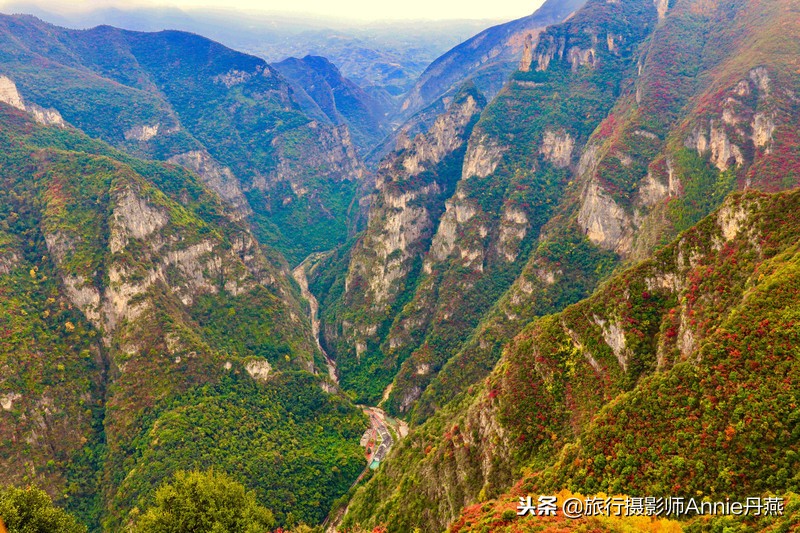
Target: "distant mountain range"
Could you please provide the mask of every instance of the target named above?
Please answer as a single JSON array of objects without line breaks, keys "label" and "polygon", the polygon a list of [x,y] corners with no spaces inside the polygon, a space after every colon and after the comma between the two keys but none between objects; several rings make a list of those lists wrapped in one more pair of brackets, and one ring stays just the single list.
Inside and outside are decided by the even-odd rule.
[{"label": "distant mountain range", "polygon": [[82,29],[103,25],[148,32],[170,29],[193,32],[210,38],[235,49],[261,57],[270,62],[279,62],[289,57],[324,56],[330,60],[349,78],[363,88],[374,86],[384,90],[394,98],[405,93],[427,66],[442,53],[495,22],[478,20],[422,21],[359,24],[346,21],[255,12],[239,12],[228,10],[157,8],[140,7],[127,9],[104,8],[60,14],[34,3],[18,2],[4,4],[3,11],[7,13],[29,13],[60,26]]}]

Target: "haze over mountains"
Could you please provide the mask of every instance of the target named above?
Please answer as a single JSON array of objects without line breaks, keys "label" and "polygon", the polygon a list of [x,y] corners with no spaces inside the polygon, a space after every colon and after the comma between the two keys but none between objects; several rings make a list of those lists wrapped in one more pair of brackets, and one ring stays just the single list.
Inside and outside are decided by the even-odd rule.
[{"label": "haze over mountains", "polygon": [[345,75],[364,89],[375,86],[396,97],[405,92],[429,64],[440,55],[481,30],[498,22],[489,20],[403,21],[360,23],[319,17],[212,9],[181,10],[176,8],[110,8],[55,12],[36,3],[6,3],[2,10],[7,13],[29,13],[60,26],[81,29],[104,25],[139,31],[181,30],[199,34],[241,51],[261,57],[270,62],[278,62],[290,57],[302,58],[307,55],[324,56],[334,63]]},{"label": "haze over mountains", "polygon": [[[0,15],[0,467],[14,485],[36,484],[95,532],[132,529],[155,500],[155,489],[178,470],[224,471],[251,490],[282,527],[318,526],[353,531],[510,531],[542,525],[510,514],[520,495],[569,493],[726,498],[779,495],[792,505],[774,521],[730,517],[658,522],[657,527],[731,531],[783,530],[795,522],[800,465],[800,280],[798,276],[800,149],[800,4],[795,0],[548,0],[535,14],[487,29],[451,22],[372,39],[367,29],[340,38],[324,28],[290,38],[298,57],[272,56],[293,28],[250,50],[224,39],[256,40],[233,17],[208,36],[174,30],[152,32],[103,26],[80,30],[57,27],[30,15]],[[142,10],[139,30],[170,21],[205,25],[211,20]],[[620,531],[634,523],[578,521],[552,526]]]}]

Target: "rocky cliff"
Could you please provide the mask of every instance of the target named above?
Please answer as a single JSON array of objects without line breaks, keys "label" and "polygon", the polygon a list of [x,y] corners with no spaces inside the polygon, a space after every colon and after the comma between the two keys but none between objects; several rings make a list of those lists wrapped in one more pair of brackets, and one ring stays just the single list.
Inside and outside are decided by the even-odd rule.
[{"label": "rocky cliff", "polygon": [[[4,86],[12,102],[17,91],[40,106],[31,111],[43,121],[64,121],[133,155],[187,164],[190,170],[207,172],[207,178],[252,226],[259,237],[283,250],[295,263],[313,251],[327,250],[347,239],[349,208],[365,174],[346,123],[312,120],[303,111],[287,81],[263,60],[234,51],[197,35],[174,31],[154,33],[131,32],[105,26],[79,31],[55,27],[28,16],[3,16],[0,22],[4,30],[0,45],[10,59],[3,62]],[[33,72],[26,67],[34,62],[46,66]]]},{"label": "rocky cliff", "polygon": [[[262,461],[275,450],[293,454],[311,445],[312,432],[306,423],[310,403],[316,406],[314,427],[330,428],[337,454],[311,452],[312,462],[333,460],[338,465],[317,488],[317,497],[329,502],[343,494],[362,466],[357,441],[364,422],[359,413],[332,387],[298,292],[282,257],[258,243],[250,231],[227,212],[226,204],[194,175],[176,166],[133,159],[76,131],[37,127],[27,114],[0,103],[4,176],[0,209],[3,214],[0,255],[4,337],[0,353],[0,391],[3,441],[7,443],[0,461],[10,483],[38,483],[95,528],[118,529],[151,494],[152,487],[177,469],[191,468],[200,453],[210,465]],[[274,491],[293,491],[307,484],[310,471],[289,475],[278,465],[275,478],[264,485],[242,478],[266,499],[282,500]],[[265,440],[257,445],[239,434],[235,445],[222,454],[214,435],[234,419],[245,422],[250,434]],[[288,512],[306,513],[305,520],[323,520],[312,510],[287,504],[274,506],[285,523]],[[231,397],[252,403],[244,412],[231,412]],[[294,445],[282,435],[290,418]],[[275,401],[281,397],[294,398],[292,406]],[[268,416],[260,421],[252,418],[254,411]]]},{"label": "rocky cliff", "polygon": [[352,247],[340,300],[329,305],[324,317],[325,342],[338,362],[344,388],[351,388],[372,402],[379,399],[401,361],[388,359],[381,345],[391,318],[402,306],[405,296],[414,286],[419,275],[422,256],[427,249],[444,208],[444,200],[451,195],[459,176],[468,137],[485,102],[474,89],[467,88],[460,93],[427,132],[405,142],[399,150],[384,160],[377,174],[366,231]]},{"label": "rocky cliff", "polygon": [[[377,475],[354,500],[346,523],[378,524],[384,515],[427,530],[439,530],[455,517],[453,510],[463,504],[493,498],[520,473],[505,458],[523,453],[526,465],[539,470],[545,457],[585,428],[598,409],[654,368],[639,359],[644,349],[629,335],[631,320],[587,310],[574,325],[557,316],[536,322],[543,332],[538,341],[553,337],[582,357],[583,375],[602,374],[612,365],[617,389],[607,390],[594,381],[555,386],[553,381],[573,371],[568,368],[542,368],[530,345],[512,348],[526,360],[499,360],[508,341],[539,316],[554,313],[590,294],[615,269],[646,257],[719,206],[727,194],[736,189],[758,188],[768,191],[796,187],[798,175],[789,147],[795,136],[777,124],[796,122],[796,62],[785,53],[800,41],[786,21],[796,19],[788,2],[773,4],[676,2],[670,5],[638,1],[626,3],[590,2],[567,22],[544,31],[531,51],[531,66],[518,72],[482,115],[472,134],[463,177],[448,205],[423,266],[423,277],[413,298],[396,320],[388,337],[391,346],[413,348],[387,399],[389,408],[410,413],[417,426],[397,453],[398,466]],[[549,179],[540,191],[557,191],[552,207],[510,209],[499,199],[490,204],[492,187],[508,168],[519,175],[529,169]],[[539,428],[525,434],[494,431],[475,446],[476,438],[502,419],[511,427],[522,414],[511,406],[528,397],[527,417],[573,393],[572,399],[553,410],[566,434]],[[702,345],[692,319],[679,314],[669,335],[675,352],[687,357]],[[491,294],[480,281],[487,271],[500,279],[502,270],[491,264],[516,263],[507,284],[491,304],[468,299],[473,285]],[[479,385],[494,368],[494,376],[515,374],[504,415],[492,401],[501,389],[496,378]],[[718,228],[726,235],[735,235],[746,216],[726,207]],[[563,94],[570,94],[567,106],[551,114],[540,111]],[[591,92],[593,78],[600,88],[618,80],[617,93]],[[634,319],[655,329],[638,337],[652,339],[659,333],[652,317]],[[575,481],[561,473],[548,489],[561,488]],[[465,315],[485,304],[476,322],[464,324]],[[605,346],[608,364],[593,354],[596,345]],[[570,123],[567,117],[594,116],[595,122]],[[512,124],[526,123],[533,135],[524,137]],[[568,467],[573,455],[560,466],[577,477],[584,472]],[[790,40],[774,39],[776,28],[785,28]],[[447,261],[460,267],[448,282]],[[689,273],[663,277],[664,287]],[[521,145],[534,147],[525,158],[519,156]],[[534,373],[543,383],[527,390]],[[454,437],[468,426],[473,437]],[[599,490],[597,484],[585,484],[584,491]],[[487,412],[494,421],[478,423]],[[592,449],[602,447],[599,432]],[[773,143],[787,143],[777,152]],[[577,386],[587,393],[578,399]],[[656,291],[648,285],[641,294]],[[538,111],[523,111],[529,104]]]}]

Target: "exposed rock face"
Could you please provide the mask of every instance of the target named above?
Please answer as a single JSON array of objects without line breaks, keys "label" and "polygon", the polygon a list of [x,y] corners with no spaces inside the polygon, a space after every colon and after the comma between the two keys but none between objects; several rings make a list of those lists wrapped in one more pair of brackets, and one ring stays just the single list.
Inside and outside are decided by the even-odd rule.
[{"label": "exposed rock face", "polygon": [[256,65],[252,71],[245,71],[237,69],[232,69],[225,73],[214,76],[213,81],[223,85],[228,88],[242,84],[257,76],[269,77],[273,74],[270,69],[264,65]]},{"label": "exposed rock face", "polygon": [[[630,352],[627,347],[623,328],[618,320],[605,320],[599,317],[595,316],[594,321],[601,328],[604,340],[612,350],[623,371],[627,371],[628,366],[628,362],[631,356]],[[596,367],[597,363],[592,366]]]},{"label": "exposed rock face", "polygon": [[[122,321],[134,321],[148,309],[149,301],[144,297],[154,284],[163,284],[185,305],[191,305],[199,295],[217,293],[220,288],[217,281],[222,274],[226,279],[223,289],[235,296],[255,286],[255,280],[269,284],[275,279],[259,277],[259,260],[252,237],[244,235],[225,253],[211,240],[202,240],[193,244],[184,244],[167,237],[170,221],[166,210],[152,204],[139,190],[139,185],[132,183],[118,190],[113,199],[113,211],[109,220],[110,233],[107,250],[118,260],[107,265],[108,283],[105,287],[97,287],[90,278],[65,272],[62,277],[66,292],[72,303],[82,311],[88,320],[105,333],[105,341],[109,342],[114,331]],[[45,235],[48,249],[57,264],[66,264],[74,247],[79,244],[74,238],[58,232]],[[138,249],[138,262],[146,261],[149,267],[129,267],[124,258],[132,244]],[[241,261],[247,265],[246,269],[231,268],[232,264]]]},{"label": "exposed rock face", "polygon": [[658,12],[659,20],[663,20],[669,8],[669,0],[654,0],[654,3]]},{"label": "exposed rock face", "polygon": [[138,195],[130,188],[126,188],[122,194],[118,197],[112,218],[115,223],[110,240],[110,248],[113,253],[119,252],[128,245],[128,236],[141,240],[167,225],[168,217],[164,211],[156,208]]},{"label": "exposed rock face", "polygon": [[493,173],[498,165],[505,150],[499,145],[497,141],[485,134],[479,137],[471,139],[467,151],[462,172],[462,177],[467,178],[475,176],[483,178]]},{"label": "exposed rock face", "polygon": [[757,113],[754,117],[752,126],[753,132],[753,141],[756,147],[761,148],[766,148],[769,154],[769,147],[776,127],[773,117],[770,116],[764,113]]},{"label": "exposed rock face", "polygon": [[585,230],[589,239],[598,246],[624,254],[630,251],[632,243],[632,234],[630,224],[630,218],[625,212],[611,197],[604,193],[598,183],[593,181],[587,187],[582,198],[582,203],[578,215],[578,221]]},{"label": "exposed rock face", "polygon": [[[771,154],[777,118],[776,105],[771,90],[771,80],[767,69],[761,66],[751,70],[746,78],[741,80],[726,92],[717,109],[719,119],[711,119],[708,123],[701,121],[695,124],[684,145],[704,156],[707,151],[713,165],[722,172],[732,167],[739,167],[755,163],[754,159],[750,156],[745,157],[747,141],[751,140],[754,146],[767,156]],[[756,95],[754,106],[751,95]],[[756,160],[759,154],[755,154]]]},{"label": "exposed rock face", "polygon": [[561,132],[557,133],[546,129],[542,143],[541,152],[546,160],[558,168],[564,168],[570,165],[575,144],[574,140],[570,134],[566,132]]},{"label": "exposed rock face", "polygon": [[518,256],[520,244],[525,237],[529,225],[529,221],[527,215],[523,210],[509,206],[504,211],[501,219],[500,230],[497,249],[499,254],[506,262],[514,262]]},{"label": "exposed rock face", "polygon": [[410,154],[404,157],[402,164],[409,176],[417,175],[427,166],[440,162],[446,154],[450,153],[463,144],[463,139],[460,138],[468,124],[480,110],[481,105],[474,96],[469,95],[461,102],[452,105],[445,115],[438,117],[426,135],[421,138],[417,138],[409,150]]},{"label": "exposed rock face", "polygon": [[721,171],[725,171],[732,165],[740,165],[744,163],[744,158],[739,147],[731,143],[726,133],[722,127],[719,127],[712,121],[710,133],[710,138],[711,158],[717,168]]},{"label": "exposed rock face", "polygon": [[533,36],[529,33],[525,38],[525,43],[521,60],[520,61],[519,70],[522,72],[529,72],[533,58],[533,48],[532,44]]},{"label": "exposed rock face", "polygon": [[478,211],[477,207],[472,204],[473,200],[468,198],[462,192],[458,192],[446,202],[446,209],[434,236],[428,256],[425,261],[425,271],[430,274],[433,263],[443,261],[454,252],[460,225],[468,223]]},{"label": "exposed rock face", "polygon": [[262,381],[266,381],[270,374],[272,368],[268,361],[263,360],[259,361],[252,361],[248,362],[245,366],[246,371],[251,375],[254,379]]},{"label": "exposed rock face", "polygon": [[65,127],[66,124],[59,112],[53,109],[46,109],[34,104],[26,104],[19,93],[15,84],[11,79],[6,76],[0,76],[0,101],[10,105],[22,111],[28,112],[36,122],[46,126],[56,126]]},{"label": "exposed rock face", "polygon": [[596,59],[596,53],[595,49],[591,48],[585,50],[578,47],[572,47],[569,51],[567,56],[569,61],[571,62],[573,71],[575,71],[581,66],[594,67]]},{"label": "exposed rock face", "polygon": [[22,398],[22,395],[15,393],[8,393],[0,396],[0,406],[4,410],[9,411],[13,409],[14,402]]},{"label": "exposed rock face", "polygon": [[170,157],[169,162],[181,165],[197,174],[209,188],[215,192],[223,199],[228,202],[240,218],[253,214],[250,206],[241,189],[239,180],[235,177],[230,169],[219,164],[205,150],[197,150]]},{"label": "exposed rock face", "polygon": [[[760,265],[762,244],[749,216],[755,206],[728,200],[713,219],[706,219],[657,260],[640,264],[631,279],[642,275],[641,283],[629,290],[629,280],[601,290],[612,304],[600,314],[593,311],[597,300],[567,308],[573,322],[545,332],[538,342],[522,342],[519,351],[526,359],[504,360],[491,376],[466,370],[477,359],[485,369],[497,360],[489,357],[494,342],[498,358],[507,340],[521,330],[512,323],[530,324],[538,314],[552,313],[546,306],[588,278],[587,291],[595,290],[590,272],[580,270],[567,254],[534,254],[517,281],[475,329],[461,328],[470,331],[470,343],[440,369],[429,367],[432,350],[416,339],[427,326],[458,312],[455,303],[477,279],[478,241],[508,234],[505,205],[492,204],[493,213],[502,214],[501,225],[490,225],[480,203],[462,187],[449,201],[423,268],[434,280],[424,295],[419,291],[394,324],[389,336],[390,347],[418,346],[398,376],[387,401],[401,411],[408,409],[425,377],[438,373],[414,409],[429,404],[431,414],[468,389],[453,382],[485,383],[490,399],[503,375],[519,370],[516,380],[508,380],[508,407],[529,393],[532,382],[552,393],[553,376],[574,371],[558,355],[558,364],[548,365],[543,345],[555,352],[577,354],[582,361],[571,359],[581,379],[624,375],[634,382],[642,369],[669,369],[674,362],[694,358],[706,344],[702,313],[695,314],[697,289],[685,280],[704,279],[704,265],[725,262],[724,271],[730,273],[729,253],[744,250]],[[722,16],[715,3],[653,1],[639,5],[648,11],[647,25],[660,33],[650,35],[633,54],[639,63],[629,71],[638,86],[622,96],[582,152],[580,137],[575,142],[578,153],[562,159],[543,147],[560,132],[556,128],[544,132],[536,149],[547,163],[565,165],[581,156],[567,200],[560,206],[569,221],[553,218],[542,230],[539,249],[570,241],[599,268],[651,256],[652,250],[705,216],[733,188],[747,186],[747,173],[770,169],[756,166],[770,152],[774,153],[789,122],[780,110],[797,105],[796,94],[778,104],[778,74],[761,67],[748,72],[746,61],[763,61],[764,55],[734,52],[717,70],[740,73],[720,84],[709,74],[708,86],[685,79],[686,65],[681,61],[670,63],[679,33],[671,31],[697,16],[696,8],[707,10],[703,16]],[[462,440],[445,415],[411,433],[419,448],[445,449],[432,460],[449,464],[449,476],[440,478],[405,455],[396,470],[380,472],[372,482],[369,502],[354,500],[350,513],[380,509],[383,517],[419,504],[416,524],[432,530],[444,529],[450,517],[447,506],[481,485],[482,477],[457,466]],[[557,61],[571,62],[563,71],[605,68],[609,54],[625,54],[629,30],[597,35],[600,46],[590,47],[591,25],[586,26],[586,40],[577,46],[553,31],[543,34],[533,56],[542,72],[512,80],[502,97],[521,87],[535,89],[521,80],[544,80]],[[623,312],[631,302],[644,299],[647,306],[662,298],[675,308],[644,336],[659,346],[642,361],[641,322]],[[541,405],[549,404],[543,391],[541,403],[505,416],[505,420],[520,420],[522,449],[539,433],[546,446],[559,438],[535,426]],[[574,402],[557,411],[569,436],[591,417],[566,420],[579,408]],[[720,50],[693,50],[699,71],[720,60]],[[615,14],[630,20],[629,1],[610,0],[591,4],[592,8],[620,9]],[[461,283],[446,284],[449,265],[458,265]],[[720,294],[705,294],[709,310],[719,311]],[[498,167],[474,174],[493,177],[510,165],[504,159]],[[446,293],[447,309],[437,309],[437,292]],[[474,457],[496,444],[490,438],[487,445],[469,451]],[[405,499],[399,487],[406,482],[414,496]],[[492,460],[502,462],[508,455],[503,448]],[[481,121],[472,137],[477,142],[484,125]],[[515,160],[517,171],[535,171]],[[442,439],[430,439],[430,432],[441,429]],[[483,254],[485,273],[493,254]],[[751,21],[774,15],[762,10]],[[723,283],[714,285],[720,293],[729,291]],[[442,335],[430,343],[440,349]],[[727,36],[738,44],[738,32]],[[486,401],[482,393],[472,405]],[[601,387],[599,378],[590,388]],[[698,31],[698,43],[706,42]]]},{"label": "exposed rock face", "polygon": [[[418,135],[398,151],[386,158],[379,169],[366,232],[353,248],[345,282],[344,302],[349,312],[341,318],[342,339],[329,338],[330,327],[324,328],[328,346],[338,346],[335,353],[340,370],[349,356],[376,358],[381,353],[368,350],[368,341],[378,344],[377,332],[406,286],[408,278],[428,247],[444,205],[444,200],[452,191],[455,183],[460,176],[467,138],[483,104],[477,95],[469,92],[456,98],[445,113],[437,118],[426,133]],[[346,374],[341,378],[346,382]]]},{"label": "exposed rock face", "polygon": [[668,185],[662,183],[654,177],[652,173],[648,173],[647,177],[643,180],[638,189],[638,201],[643,205],[647,207],[653,207],[669,196],[673,196],[673,192]]},{"label": "exposed rock face", "polygon": [[743,205],[734,205],[729,203],[724,205],[717,213],[717,222],[721,230],[722,235],[726,242],[733,240],[744,227],[743,225],[748,218],[748,214]]},{"label": "exposed rock face", "polygon": [[34,104],[27,104],[26,109],[33,117],[36,122],[48,126],[55,126],[64,127],[67,125],[58,111],[51,109],[46,109]]},{"label": "exposed rock face", "polygon": [[160,124],[153,125],[137,125],[129,129],[124,132],[124,138],[127,140],[134,140],[144,142],[148,141],[155,137],[159,132]]},{"label": "exposed rock face", "polygon": [[25,105],[18,91],[14,82],[6,76],[0,76],[0,101],[18,109],[24,111],[25,109]]},{"label": "exposed rock face", "polygon": [[760,66],[751,70],[749,74],[749,79],[753,82],[759,93],[759,98],[765,98],[769,96],[771,91],[771,80],[767,68]]},{"label": "exposed rock face", "polygon": [[19,258],[17,254],[12,250],[0,250],[0,275],[8,274],[19,262]]}]

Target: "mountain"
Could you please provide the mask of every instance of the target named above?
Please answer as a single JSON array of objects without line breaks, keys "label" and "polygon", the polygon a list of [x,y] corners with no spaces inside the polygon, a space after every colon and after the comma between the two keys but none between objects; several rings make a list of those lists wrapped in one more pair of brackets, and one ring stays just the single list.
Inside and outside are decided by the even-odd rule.
[{"label": "mountain", "polygon": [[395,107],[399,97],[408,90],[431,62],[446,51],[496,22],[489,20],[430,20],[357,22],[311,15],[303,16],[247,10],[203,8],[183,9],[151,6],[95,8],[78,11],[55,12],[56,7],[27,2],[11,2],[4,5],[5,12],[33,14],[46,21],[65,27],[83,29],[106,25],[137,31],[154,32],[168,29],[185,31],[205,36],[240,51],[260,57],[271,63],[282,61],[290,57],[323,56],[332,61],[345,75],[365,90],[389,97]]},{"label": "mountain", "polygon": [[[405,284],[406,303],[398,312],[369,318],[366,308],[379,309],[368,299],[362,306],[346,306],[372,322],[345,332],[345,314],[335,313],[329,317],[323,304],[322,320],[325,344],[337,360],[361,345],[367,346],[370,359],[399,370],[391,381],[369,379],[369,398],[374,401],[391,382],[393,386],[385,404],[394,414],[408,414],[448,360],[457,355],[473,330],[518,277],[548,220],[556,216],[579,151],[621,95],[625,78],[635,74],[635,52],[657,17],[655,9],[634,5],[603,9],[628,9],[642,17],[607,29],[626,36],[625,46],[606,53],[608,60],[570,75],[572,67],[566,59],[555,69],[519,74],[483,112],[470,134],[464,155],[453,165],[459,174],[454,194],[443,200],[445,210],[428,246],[414,253],[422,268],[419,275],[411,279],[408,267],[389,274],[377,263],[366,269],[352,265],[345,278],[354,279],[356,269],[367,272],[365,282],[369,287],[386,286],[388,276]],[[585,241],[582,235],[573,239],[582,249],[585,261],[562,301],[566,304],[587,296],[598,279],[613,266],[613,255]],[[571,39],[571,46],[591,46],[592,38],[584,28],[597,16],[590,8],[551,30],[554,39]],[[400,249],[416,237],[413,220],[398,224]],[[485,365],[486,357],[471,359],[469,365]],[[363,294],[362,287],[346,284],[352,293]],[[382,240],[383,230],[371,237],[369,227],[366,238]],[[370,364],[355,368],[369,376]],[[342,384],[349,382],[343,369]],[[342,333],[346,339],[340,348]]]},{"label": "mountain", "polygon": [[467,140],[486,102],[473,87],[460,91],[446,113],[441,114],[429,131],[416,137],[384,160],[376,176],[376,187],[371,199],[367,229],[346,251],[326,259],[313,276],[312,291],[321,294],[323,340],[327,350],[336,359],[342,387],[353,391],[360,402],[377,403],[402,361],[384,356],[376,341],[387,334],[394,316],[401,312],[408,300],[415,283],[423,275],[421,256],[430,246],[434,231],[445,210],[444,201],[453,194],[460,172]]},{"label": "mountain", "polygon": [[[320,522],[329,503],[344,494],[362,467],[363,457],[356,440],[366,426],[362,414],[330,384],[299,294],[284,259],[276,251],[261,246],[240,220],[197,176],[178,166],[133,158],[66,125],[45,127],[34,122],[40,116],[3,103],[0,107],[2,173],[0,278],[3,334],[0,346],[0,437],[4,443],[0,459],[6,483],[38,483],[95,529],[117,530],[153,497],[153,487],[177,470],[214,466],[234,473],[276,511],[281,522]],[[315,438],[318,430],[327,433],[325,443]]]},{"label": "mountain", "polygon": [[[391,530],[442,530],[463,508],[504,494],[526,469],[540,473],[587,438],[582,432],[656,370],[649,356],[669,329],[650,306],[669,312],[683,293],[652,301],[619,281],[615,293],[635,315],[585,310],[574,325],[557,314],[577,303],[606,286],[610,275],[645,259],[718,208],[729,193],[738,190],[777,191],[797,187],[799,177],[796,144],[798,56],[797,10],[791,1],[755,4],[742,1],[657,3],[635,0],[615,2],[589,1],[569,19],[542,32],[529,58],[484,111],[471,133],[459,181],[427,249],[417,253],[422,272],[416,279],[408,269],[391,283],[407,283],[411,291],[400,312],[363,324],[349,335],[368,350],[360,357],[400,370],[389,384],[377,375],[366,395],[386,384],[383,407],[412,420],[411,432],[380,472],[351,500],[344,524],[385,525]],[[569,367],[539,368],[566,343],[568,353],[602,350],[623,361],[611,390],[594,381],[559,384],[557,397],[551,376],[567,376]],[[590,455],[568,455],[577,458],[573,470],[566,459],[556,481],[535,490],[568,489],[588,494],[626,490],[635,495],[649,491],[632,483],[620,461],[602,479],[620,482],[618,486],[580,481]],[[675,309],[673,319],[712,329],[684,334],[686,324],[674,329],[686,345],[684,356],[712,347],[713,326]],[[631,428],[610,418],[601,423],[614,429],[594,437],[593,450],[614,457],[611,449]],[[563,433],[526,421],[557,399],[552,412],[565,424]],[[773,484],[763,469],[752,475],[752,489],[797,490],[790,484]],[[705,477],[694,486],[687,483],[698,474],[683,469],[673,483],[694,488],[727,486]],[[494,385],[510,373],[519,378],[503,388],[508,396],[502,412],[496,410]],[[767,205],[785,197],[763,196],[764,220],[785,220]],[[368,287],[382,286],[387,278],[376,263]],[[324,328],[326,339],[350,330],[330,322]],[[525,331],[547,325],[547,332],[525,344]],[[744,267],[734,287],[750,287],[742,280],[755,274]],[[664,455],[646,464],[667,469]],[[775,449],[790,450],[792,440],[782,440]],[[641,442],[663,437],[644,431]],[[681,281],[691,273],[682,269],[674,275]],[[658,492],[656,481],[645,488]],[[411,230],[398,241],[410,241]]]},{"label": "mountain", "polygon": [[296,263],[312,252],[327,249],[347,238],[348,212],[364,172],[346,127],[327,124],[308,118],[293,97],[290,85],[263,60],[234,51],[202,37],[177,31],[142,33],[102,27],[81,31],[54,27],[28,16],[0,17],[2,28],[3,71],[27,101],[58,112],[65,122],[134,155],[174,162],[201,174],[212,187],[250,221],[261,241],[276,246]]},{"label": "mountain", "polygon": [[335,125],[347,125],[354,143],[363,153],[369,150],[383,139],[390,131],[387,118],[392,106],[385,100],[378,100],[351,81],[343,77],[339,69],[326,58],[317,56],[307,56],[301,59],[288,58],[272,66],[287,79],[293,82],[296,93],[307,93],[309,100],[303,110],[310,115],[323,117]]},{"label": "mountain", "polygon": [[529,62],[531,50],[540,32],[549,25],[560,22],[584,4],[586,0],[547,0],[534,14],[486,29],[436,58],[402,95],[402,101],[395,104],[391,116],[395,130],[367,154],[366,163],[371,168],[377,167],[381,160],[398,145],[398,139],[406,136],[413,137],[427,130],[439,114],[445,110],[454,93],[467,83],[475,85],[490,102],[502,88],[511,74],[519,67],[522,60]]},{"label": "mountain", "polygon": [[[350,504],[350,519],[382,523],[399,532],[416,523],[428,531],[443,528],[464,505],[495,498],[520,477],[515,489],[500,497],[504,508],[514,494],[554,494],[565,488],[576,493],[711,497],[713,501],[743,499],[749,494],[797,492],[797,440],[797,389],[800,378],[796,366],[798,274],[798,191],[774,195],[752,192],[731,196],[720,209],[646,261],[611,278],[591,298],[533,322],[511,342],[496,369],[461,405],[447,407],[409,437],[386,467]],[[496,503],[464,511],[491,519]]]},{"label": "mountain", "polygon": [[508,77],[518,66],[526,46],[530,47],[544,28],[562,21],[584,4],[586,0],[547,0],[536,12],[529,16],[491,27],[466,40],[439,57],[428,66],[405,97],[401,107],[402,116],[408,117],[434,102],[443,95],[455,91],[468,80],[474,82],[489,101],[504,85]]}]

